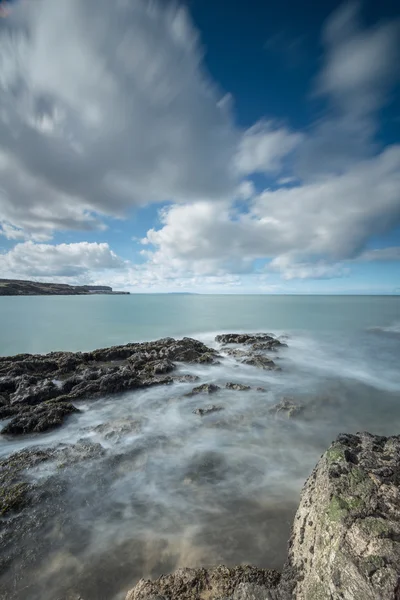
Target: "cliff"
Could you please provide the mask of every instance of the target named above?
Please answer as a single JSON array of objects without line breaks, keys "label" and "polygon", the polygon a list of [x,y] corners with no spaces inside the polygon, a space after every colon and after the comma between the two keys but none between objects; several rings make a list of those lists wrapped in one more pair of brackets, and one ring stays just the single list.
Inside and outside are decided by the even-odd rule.
[{"label": "cliff", "polygon": [[114,292],[110,286],[92,286],[88,285],[80,286],[75,286],[67,284],[48,283],[20,280],[4,279],[0,279],[0,296],[42,295],[81,295],[104,294],[129,294],[129,292]]},{"label": "cliff", "polygon": [[363,433],[355,435],[341,435],[322,456],[303,488],[290,539],[288,559],[281,576],[275,571],[247,566],[233,568],[219,567],[212,569],[181,569],[171,575],[163,576],[154,581],[141,580],[126,596],[127,600],[259,600],[400,600],[400,436],[386,438]]}]

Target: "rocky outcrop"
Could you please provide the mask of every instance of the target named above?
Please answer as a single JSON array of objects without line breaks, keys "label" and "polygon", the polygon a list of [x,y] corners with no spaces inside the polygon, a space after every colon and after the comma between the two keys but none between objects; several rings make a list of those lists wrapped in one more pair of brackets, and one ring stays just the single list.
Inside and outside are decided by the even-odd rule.
[{"label": "rocky outcrop", "polygon": [[172,600],[176,599],[185,600],[195,600],[222,599],[231,598],[237,600],[256,598],[271,600],[275,598],[274,592],[280,579],[280,575],[277,571],[261,569],[247,565],[230,568],[222,566],[211,569],[193,569],[185,568],[177,570],[174,574],[161,577],[155,581],[141,580],[133,590],[126,595],[126,600]]},{"label": "rocky outcrop", "polygon": [[181,569],[172,575],[161,577],[154,582],[141,580],[127,596],[126,600],[333,600],[400,600],[400,436],[386,438],[364,433],[355,435],[340,435],[322,457],[304,486],[299,507],[295,517],[289,548],[288,559],[281,577],[277,572],[249,567],[202,569]]},{"label": "rocky outcrop", "polygon": [[400,600],[400,436],[388,438],[366,434],[353,435],[341,435],[323,456],[304,486],[290,541],[287,572],[294,575],[293,597],[300,600],[340,600]]},{"label": "rocky outcrop", "polygon": [[47,283],[24,280],[0,279],[0,296],[43,295],[82,295],[103,294],[116,295],[129,295],[129,292],[114,292],[110,286],[75,286],[67,284]]},{"label": "rocky outcrop", "polygon": [[[195,381],[197,376],[188,374],[173,376],[178,363],[211,363],[217,359],[216,351],[191,338],[176,340],[172,338],[165,338],[154,342],[131,344],[81,353],[55,352],[45,355],[32,355],[26,354],[9,357],[0,357],[0,419],[11,419],[2,430],[2,434],[15,435],[44,431],[60,426],[68,415],[79,411],[72,403],[77,400],[94,398],[150,386]],[[192,391],[200,394],[203,389]],[[211,383],[209,391],[214,388]]]}]

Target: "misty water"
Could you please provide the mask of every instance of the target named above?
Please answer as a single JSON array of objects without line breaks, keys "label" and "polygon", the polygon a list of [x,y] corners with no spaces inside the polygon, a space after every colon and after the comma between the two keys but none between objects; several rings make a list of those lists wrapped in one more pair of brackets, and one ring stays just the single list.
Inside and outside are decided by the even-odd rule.
[{"label": "misty water", "polygon": [[[271,372],[244,365],[225,355],[217,366],[182,366],[179,371],[199,375],[201,383],[239,382],[253,387],[251,391],[222,390],[213,396],[184,397],[194,384],[174,384],[76,403],[82,412],[70,418],[61,429],[45,434],[15,438],[0,437],[0,455],[5,456],[27,447],[60,448],[61,454],[29,471],[31,479],[49,491],[26,518],[32,522],[31,534],[21,536],[21,562],[15,559],[0,579],[0,585],[10,597],[26,600],[52,600],[56,599],[110,600],[122,598],[140,577],[153,577],[182,566],[249,563],[264,567],[281,568],[285,559],[287,541],[302,486],[322,452],[340,432],[370,431],[382,435],[400,434],[400,297],[210,296],[173,295],[135,296],[123,297],[0,298],[0,354],[89,349],[127,342],[189,335],[220,349],[213,339],[220,331],[263,331],[287,337],[288,348],[282,348],[273,357],[283,371]],[[277,417],[268,410],[285,396],[305,405],[306,411],[297,418]],[[192,410],[215,403],[225,410],[200,418]],[[94,448],[84,460],[79,460],[80,448]],[[30,551],[36,558],[25,562]]]}]

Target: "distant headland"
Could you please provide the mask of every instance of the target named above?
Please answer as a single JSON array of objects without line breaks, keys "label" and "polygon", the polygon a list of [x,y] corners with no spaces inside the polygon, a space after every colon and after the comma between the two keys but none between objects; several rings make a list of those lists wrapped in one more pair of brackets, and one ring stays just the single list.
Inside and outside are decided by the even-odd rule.
[{"label": "distant headland", "polygon": [[113,291],[112,287],[108,286],[93,286],[89,285],[77,286],[67,284],[49,283],[31,281],[7,279],[0,279],[0,296],[23,296],[46,295],[92,295],[97,294],[120,295],[126,295],[130,292],[117,291]]}]

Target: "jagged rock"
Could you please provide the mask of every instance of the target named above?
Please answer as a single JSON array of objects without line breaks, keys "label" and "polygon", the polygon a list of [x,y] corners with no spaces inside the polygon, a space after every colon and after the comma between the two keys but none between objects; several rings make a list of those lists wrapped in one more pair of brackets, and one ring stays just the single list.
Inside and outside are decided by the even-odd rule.
[{"label": "jagged rock", "polygon": [[2,429],[1,433],[6,434],[19,435],[29,433],[36,433],[43,432],[61,426],[68,415],[80,412],[77,408],[70,403],[66,402],[55,402],[49,401],[33,407],[29,410],[18,414]]},{"label": "jagged rock", "polygon": [[243,360],[242,363],[248,365],[257,367],[265,370],[269,370],[280,371],[281,369],[273,360],[265,356],[256,354],[258,355],[253,355]]},{"label": "jagged rock", "polygon": [[275,337],[269,334],[262,333],[254,334],[244,334],[232,333],[230,334],[225,334],[217,335],[215,339],[216,343],[227,344],[238,344],[251,345],[255,343],[262,342],[269,342],[278,341]]},{"label": "jagged rock", "polygon": [[203,416],[217,412],[223,411],[223,407],[219,407],[214,405],[203,408],[198,408],[193,411],[194,414],[201,416]]},{"label": "jagged rock", "polygon": [[246,565],[231,568],[221,566],[211,569],[193,569],[183,568],[178,570],[172,575],[162,576],[155,581],[140,580],[133,590],[127,593],[126,600],[205,600],[234,598],[238,600],[246,597],[250,600],[251,596],[233,595],[240,592],[243,585],[248,586],[256,591],[262,590],[264,595],[262,596],[263,600],[268,600],[275,597],[267,593],[273,592],[279,582],[280,576],[278,571],[262,569]]},{"label": "jagged rock", "polygon": [[231,348],[227,347],[229,348],[224,348],[223,351],[224,353],[235,358],[241,358],[249,356],[249,352],[239,348]]},{"label": "jagged rock", "polygon": [[270,407],[268,412],[275,414],[279,416],[285,415],[288,417],[292,417],[300,415],[304,410],[304,406],[294,403],[292,399],[288,398],[284,398],[278,403]]},{"label": "jagged rock", "polygon": [[386,438],[365,433],[354,435],[341,435],[324,454],[303,488],[300,505],[296,515],[289,550],[289,557],[284,576],[285,586],[289,588],[292,579],[293,597],[297,600],[329,599],[334,600],[398,600],[400,596],[400,436]]},{"label": "jagged rock", "polygon": [[239,391],[247,391],[251,389],[251,386],[244,385],[240,383],[227,382],[225,386],[227,389]]},{"label": "jagged rock", "polygon": [[185,395],[185,396],[189,397],[195,395],[203,393],[211,394],[215,393],[221,389],[218,385],[212,384],[203,384],[201,385],[193,388],[192,391]]},{"label": "jagged rock", "polygon": [[[3,429],[3,433],[14,434],[43,431],[60,425],[64,416],[75,411],[70,403],[75,400],[95,398],[150,386],[171,384],[175,381],[196,381],[198,377],[189,375],[175,378],[170,375],[177,367],[173,361],[211,364],[216,362],[217,353],[199,341],[188,337],[177,341],[172,338],[166,338],[152,342],[130,344],[81,353],[61,352],[53,352],[47,355],[33,355],[25,354],[12,357],[0,357],[0,392],[2,399],[0,406],[0,419],[12,417],[12,421]],[[32,410],[26,407],[36,405],[43,408]],[[48,403],[54,399],[58,407]]]},{"label": "jagged rock", "polygon": [[200,380],[200,377],[196,375],[188,374],[184,374],[186,375],[182,375],[173,377],[174,382],[185,383],[193,383]]}]

